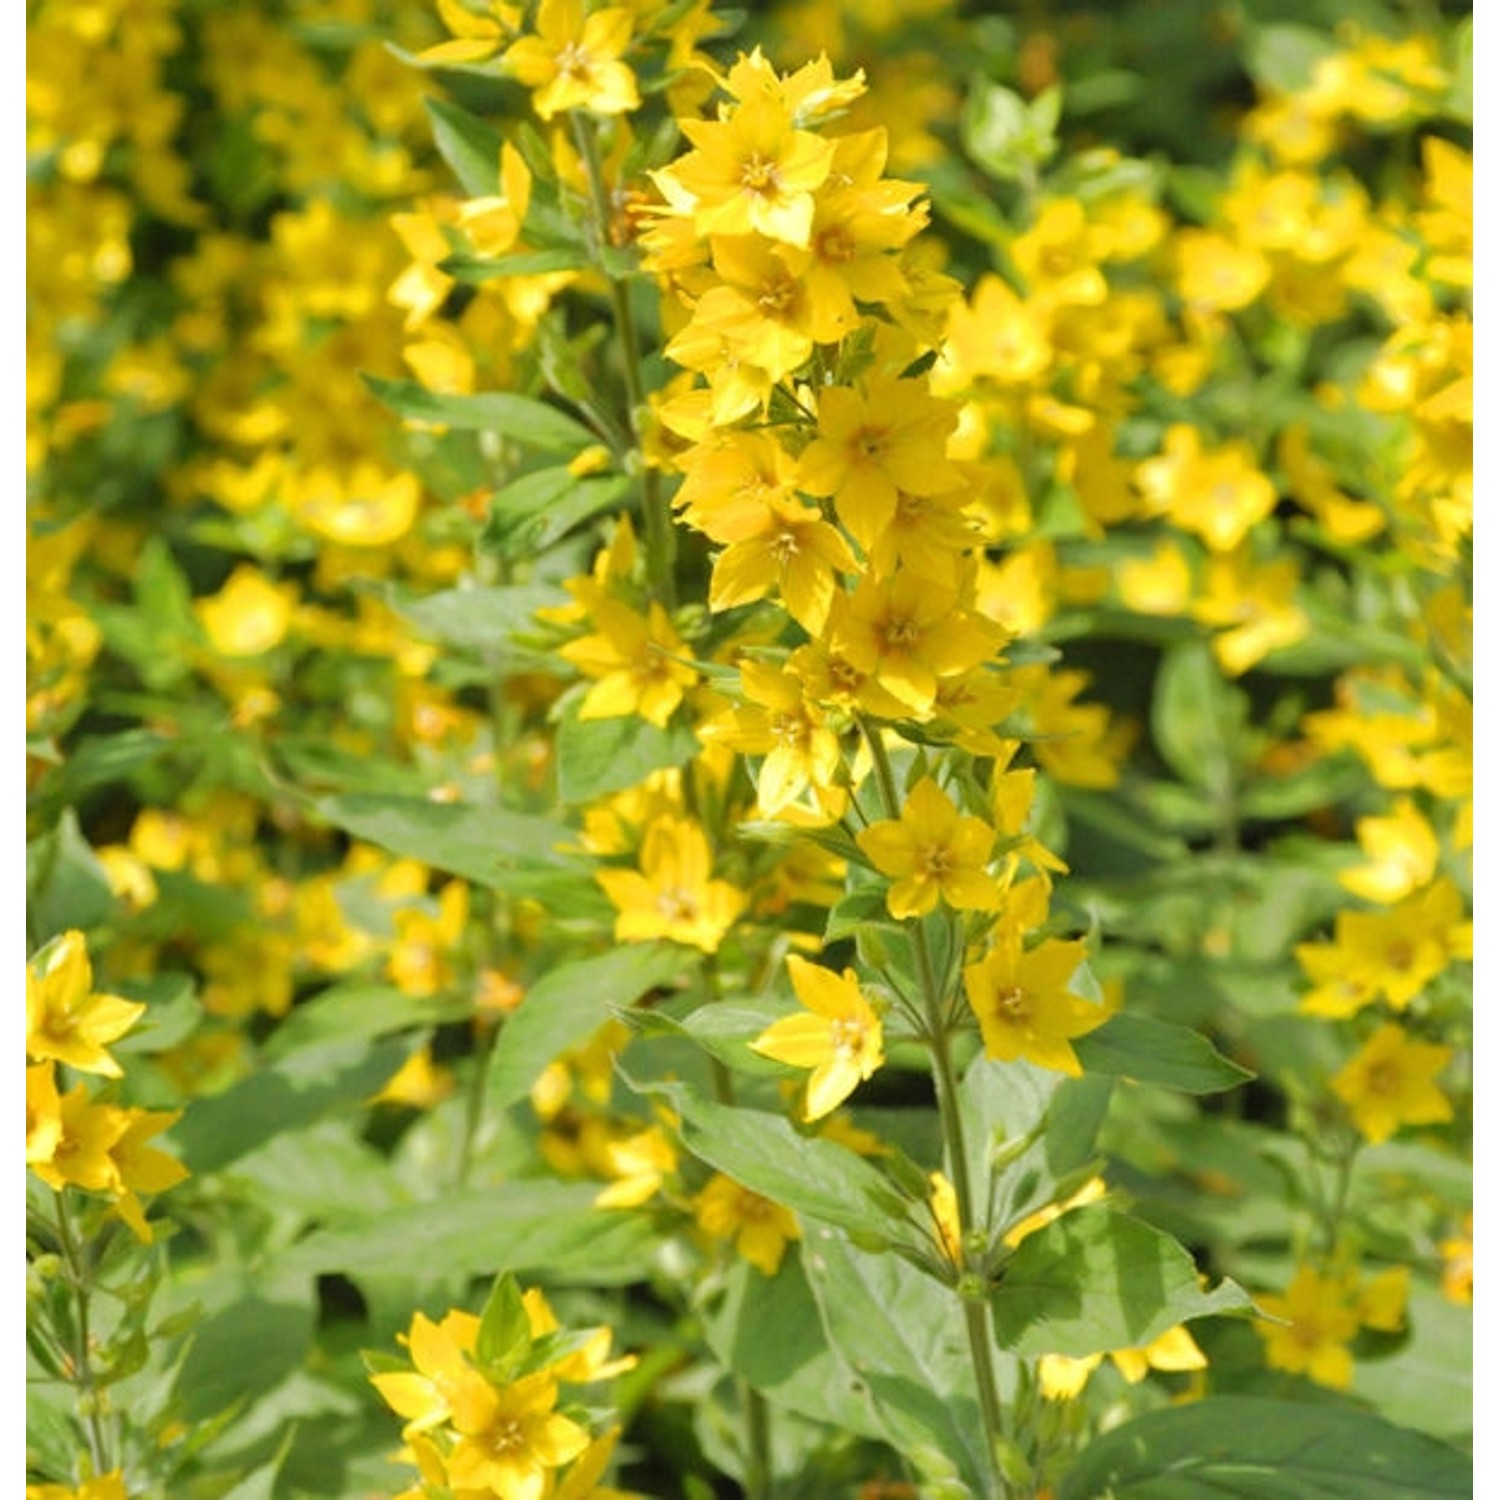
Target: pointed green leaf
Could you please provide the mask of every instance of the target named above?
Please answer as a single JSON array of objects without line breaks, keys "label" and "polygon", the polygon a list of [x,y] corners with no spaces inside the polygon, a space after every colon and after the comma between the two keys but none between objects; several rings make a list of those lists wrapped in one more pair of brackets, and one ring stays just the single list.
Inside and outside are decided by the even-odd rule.
[{"label": "pointed green leaf", "polygon": [[643,1088],[666,1097],[679,1114],[683,1143],[703,1161],[754,1191],[802,1214],[867,1236],[872,1243],[921,1250],[926,1242],[909,1213],[912,1206],[875,1166],[835,1141],[802,1135],[785,1118],[765,1111],[720,1105],[701,1098],[684,1084],[654,1083]]},{"label": "pointed green leaf", "polygon": [[171,1130],[171,1139],[186,1166],[195,1174],[219,1170],[284,1132],[310,1124],[335,1110],[358,1109],[394,1075],[417,1045],[418,1037],[406,1036],[371,1044],[361,1040],[338,1039],[303,1049],[235,1085],[224,1093],[196,1101]]},{"label": "pointed green leaf", "polygon": [[531,1343],[530,1320],[524,1304],[521,1291],[514,1274],[507,1272],[496,1277],[482,1314],[476,1341],[477,1364],[490,1380],[501,1385],[511,1379],[528,1352]]},{"label": "pointed green leaf", "polygon": [[437,1266],[454,1275],[491,1275],[498,1264],[519,1275],[543,1272],[557,1281],[602,1286],[621,1285],[645,1276],[659,1240],[645,1215],[594,1208],[598,1184],[527,1180],[489,1184],[373,1215],[357,1223],[317,1231],[285,1252],[278,1265],[290,1272],[342,1272],[348,1275],[426,1276]]},{"label": "pointed green leaf", "polygon": [[1472,1459],[1434,1439],[1396,1426],[1379,1417],[1329,1404],[1309,1405],[1244,1397],[1215,1397],[1155,1411],[1121,1424],[1089,1446],[1060,1483],[1057,1500],[1198,1500],[1211,1495],[1217,1500],[1357,1500],[1456,1500],[1473,1494]]},{"label": "pointed green leaf", "polygon": [[1246,1311],[1253,1307],[1249,1295],[1227,1278],[1210,1294],[1202,1291],[1192,1257],[1175,1239],[1147,1224],[1103,1207],[1083,1207],[1069,1212],[1026,1237],[1002,1271],[1000,1286],[991,1298],[1000,1345],[1026,1358],[1053,1352],[1074,1357],[1143,1346],[1184,1320],[1215,1313]]},{"label": "pointed green leaf", "polygon": [[487,392],[469,395],[449,395],[433,392],[413,381],[393,380],[365,374],[362,378],[380,401],[404,419],[458,429],[498,433],[521,444],[545,451],[574,454],[597,441],[590,430],[555,407],[540,400],[510,392]]},{"label": "pointed green leaf", "polygon": [[529,585],[509,586],[470,586],[444,590],[407,602],[391,599],[392,605],[431,638],[441,643],[479,651],[502,649],[512,634],[537,630],[536,610],[566,603],[566,596],[554,589]]},{"label": "pointed green leaf", "polygon": [[469,197],[495,196],[499,191],[499,166],[504,137],[492,126],[451,101],[429,96],[425,101],[436,146]]},{"label": "pointed green leaf", "polygon": [[571,804],[586,803],[601,795],[635,786],[656,770],[680,766],[696,753],[699,744],[690,727],[676,723],[661,729],[634,715],[598,720],[580,720],[576,706],[563,716],[557,734],[558,794],[561,801]]},{"label": "pointed green leaf", "polygon": [[1254,1077],[1254,1073],[1223,1057],[1206,1038],[1190,1028],[1122,1012],[1112,1016],[1104,1026],[1074,1042],[1075,1051],[1086,1072],[1101,1073],[1197,1094],[1212,1093],[1234,1088]]},{"label": "pointed green leaf", "polygon": [[674,978],[684,967],[684,950],[669,943],[625,944],[608,952],[555,967],[528,989],[518,1009],[508,1018],[496,1042],[487,1085],[487,1097],[491,1108],[503,1109],[525,1097],[545,1067],[570,1047],[583,1044],[617,1009],[634,1004],[642,995]]},{"label": "pointed green leaf", "polygon": [[[921,1467],[932,1469],[943,1463],[955,1469],[976,1496],[985,1492],[982,1429],[961,1303],[954,1291],[896,1256],[870,1254],[856,1248],[834,1230],[814,1229],[804,1241],[801,1259],[831,1347],[849,1371],[849,1395],[868,1404],[872,1420],[895,1447],[911,1456],[932,1455]],[[1013,1382],[1013,1362],[1001,1360],[1002,1400]]]}]

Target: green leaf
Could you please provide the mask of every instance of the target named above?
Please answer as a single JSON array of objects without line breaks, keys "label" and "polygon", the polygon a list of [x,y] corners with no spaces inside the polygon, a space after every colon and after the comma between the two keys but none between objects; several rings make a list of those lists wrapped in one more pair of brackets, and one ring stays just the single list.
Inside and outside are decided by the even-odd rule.
[{"label": "green leaf", "polygon": [[543,1069],[568,1048],[584,1043],[618,1008],[634,1004],[642,995],[674,978],[683,968],[685,957],[682,948],[668,943],[625,944],[609,952],[556,967],[528,989],[518,1009],[508,1018],[496,1042],[487,1085],[489,1107],[500,1110],[524,1098]]},{"label": "green leaf", "polygon": [[482,1314],[476,1344],[477,1361],[482,1371],[496,1384],[502,1384],[511,1378],[524,1359],[531,1345],[530,1320],[515,1276],[507,1272],[496,1277]]},{"label": "green leaf", "polygon": [[509,276],[530,276],[585,269],[591,264],[583,247],[559,247],[551,249],[518,253],[486,258],[456,255],[439,263],[439,270],[465,284],[479,284]]},{"label": "green leaf", "polygon": [[680,1029],[711,1054],[735,1069],[750,1076],[807,1076],[806,1069],[793,1069],[750,1050],[750,1044],[777,1021],[802,1011],[802,1007],[781,996],[766,996],[753,999],[722,999],[703,1005],[684,1018]]},{"label": "green leaf", "polygon": [[364,373],[363,379],[379,400],[404,419],[465,430],[494,432],[536,449],[573,455],[596,441],[591,431],[547,402],[510,392],[488,392],[470,395],[446,395],[433,392],[413,381],[391,380]]},{"label": "green leaf", "polygon": [[654,1083],[641,1088],[667,1097],[679,1115],[681,1136],[688,1149],[712,1167],[775,1202],[816,1219],[859,1233],[875,1244],[920,1252],[926,1245],[921,1231],[909,1215],[912,1206],[875,1166],[835,1141],[801,1135],[784,1117],[759,1110],[720,1105],[698,1097],[684,1084]]},{"label": "green leaf", "polygon": [[565,466],[544,468],[522,476],[492,496],[489,518],[479,543],[485,549],[503,556],[525,555],[551,545],[575,526],[604,511],[618,508],[630,495],[632,481],[620,474],[591,478],[578,478]]},{"label": "green leaf", "polygon": [[173,1127],[170,1135],[185,1165],[195,1174],[219,1170],[283,1132],[297,1129],[340,1109],[357,1108],[388,1081],[414,1049],[416,1037],[387,1040],[371,1046],[362,1041],[339,1040],[304,1049],[247,1078],[224,1093],[197,1101]]},{"label": "green leaf", "polygon": [[313,1335],[315,1319],[311,1296],[294,1303],[255,1293],[208,1316],[199,1324],[177,1378],[176,1391],[183,1418],[191,1423],[203,1422],[233,1406],[246,1407],[271,1390],[300,1366]]},{"label": "green leaf", "polygon": [[1074,1357],[1143,1346],[1183,1320],[1210,1314],[1248,1310],[1253,1306],[1247,1293],[1226,1278],[1212,1294],[1201,1291],[1193,1258],[1172,1237],[1140,1221],[1106,1208],[1089,1206],[1073,1210],[1026,1237],[1002,1270],[1000,1285],[991,1298],[1000,1345],[1025,1358],[1053,1352]]},{"label": "green leaf", "polygon": [[75,813],[69,808],[52,830],[28,842],[26,850],[26,919],[29,938],[35,947],[69,928],[88,930],[109,919],[117,903],[104,868],[80,831]]},{"label": "green leaf", "polygon": [[485,886],[540,898],[583,883],[593,888],[588,866],[581,860],[558,852],[558,847],[575,837],[566,826],[541,817],[491,807],[376,794],[345,794],[308,799],[311,809],[326,820],[398,856],[412,858]]},{"label": "green leaf", "polygon": [[1441,1497],[1467,1497],[1473,1493],[1472,1459],[1437,1441],[1368,1414],[1331,1405],[1310,1406],[1248,1397],[1212,1397],[1191,1404],[1162,1409],[1123,1423],[1090,1445],[1063,1479],[1057,1500],[1195,1500],[1211,1495],[1229,1500],[1437,1500]]},{"label": "green leaf", "polygon": [[299,1050],[336,1041],[372,1040],[385,1035],[470,1017],[473,1005],[466,999],[447,1001],[434,998],[415,998],[394,987],[353,983],[333,986],[298,1004],[273,1032],[263,1054],[269,1059],[283,1058]]},{"label": "green leaf", "polygon": [[372,1216],[355,1224],[320,1230],[286,1251],[279,1265],[289,1272],[425,1276],[438,1267],[455,1276],[493,1274],[498,1266],[522,1275],[544,1272],[552,1279],[602,1286],[621,1285],[644,1277],[659,1240],[646,1215],[594,1208],[598,1184],[527,1180],[507,1182],[456,1192]]},{"label": "green leaf", "polygon": [[[924,1468],[953,1467],[976,1495],[985,1493],[982,1431],[961,1304],[954,1291],[895,1256],[863,1253],[834,1231],[816,1229],[803,1241],[802,1260],[830,1345],[850,1372],[852,1394],[867,1402],[883,1436]],[[1000,1371],[1002,1387],[1013,1381],[1013,1365],[1005,1360]]]},{"label": "green leaf", "polygon": [[1151,718],[1154,739],[1164,758],[1182,780],[1222,799],[1232,794],[1244,748],[1247,708],[1244,696],[1226,683],[1206,642],[1187,642],[1166,652],[1158,671]]},{"label": "green leaf", "polygon": [[500,156],[504,138],[495,128],[451,101],[429,96],[425,101],[436,146],[469,197],[486,197],[498,194]]},{"label": "green leaf", "polygon": [[475,586],[446,589],[406,603],[392,597],[391,605],[437,642],[477,651],[501,650],[513,634],[536,630],[535,611],[567,602],[565,595],[552,588],[527,585],[505,586]]},{"label": "green leaf", "polygon": [[777,1404],[840,1429],[875,1439],[885,1438],[887,1428],[874,1409],[862,1380],[830,1345],[799,1254],[787,1254],[776,1274],[768,1277],[739,1257],[726,1274],[724,1299],[705,1319],[705,1335],[711,1349],[723,1364]]},{"label": "green leaf", "polygon": [[174,1047],[188,1038],[201,1022],[203,1013],[195,992],[195,981],[188,974],[166,971],[146,978],[121,980],[111,983],[111,991],[122,998],[147,1003],[148,1010],[126,1035],[113,1044],[115,1050],[124,1054],[155,1054]]},{"label": "green leaf", "polygon": [[59,807],[77,803],[83,795],[97,787],[123,782],[132,772],[152,762],[178,743],[177,739],[145,729],[132,729],[113,734],[83,737],[70,750],[66,759],[47,775],[39,790],[38,801],[45,807]]},{"label": "green leaf", "polygon": [[1195,1094],[1206,1094],[1234,1088],[1254,1077],[1254,1073],[1223,1057],[1206,1038],[1189,1028],[1134,1014],[1117,1013],[1101,1028],[1073,1042],[1075,1050],[1085,1071],[1127,1078],[1140,1083],[1150,1083]]},{"label": "green leaf", "polygon": [[580,720],[576,704],[563,717],[558,728],[556,745],[559,800],[568,804],[584,804],[604,795],[638,785],[654,771],[683,765],[700,747],[690,727],[677,722],[660,729],[635,715],[595,720]]}]

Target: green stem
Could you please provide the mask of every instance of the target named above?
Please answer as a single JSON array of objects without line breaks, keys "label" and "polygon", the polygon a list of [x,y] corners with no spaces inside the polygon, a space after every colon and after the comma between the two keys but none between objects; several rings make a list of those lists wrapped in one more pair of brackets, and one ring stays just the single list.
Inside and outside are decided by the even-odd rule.
[{"label": "green stem", "polygon": [[661,489],[659,472],[646,461],[643,438],[643,417],[646,407],[646,396],[641,377],[642,357],[627,282],[611,272],[606,254],[611,211],[596,138],[592,124],[576,112],[570,115],[576,142],[588,182],[594,217],[596,264],[607,285],[620,346],[630,429],[640,463],[647,566],[654,596],[667,609],[675,607],[675,536],[670,508]]},{"label": "green stem", "polygon": [[[986,1228],[977,1221],[951,1043],[948,999],[939,984],[925,930],[919,917],[912,925],[913,944],[926,1010],[926,1034],[931,1053],[937,1102],[958,1212],[961,1262],[959,1291],[978,1395],[993,1495],[1004,1497],[1009,1489],[999,1467],[998,1450],[1004,1429],[989,1320],[986,1268],[972,1263],[969,1242],[975,1230]],[[878,732],[863,715],[858,720],[870,750],[884,808],[891,819],[900,817],[900,803],[891,761]]]},{"label": "green stem", "polygon": [[473,1071],[470,1077],[465,1102],[464,1122],[457,1165],[455,1186],[461,1188],[466,1185],[472,1165],[485,1105],[489,1067],[500,1029],[499,1022],[486,1018],[480,1023],[482,1027],[478,1046],[473,1057]]},{"label": "green stem", "polygon": [[[773,1500],[771,1453],[771,1414],[766,1398],[744,1378],[735,1376],[735,1386],[745,1413],[747,1446],[744,1487],[747,1500]],[[712,1082],[716,1102],[732,1107],[736,1099],[733,1073],[720,1058],[710,1056]],[[710,954],[705,962],[705,975],[711,999],[718,999],[718,976],[716,956]]]},{"label": "green stem", "polygon": [[78,1403],[85,1429],[90,1459],[96,1475],[107,1473],[113,1466],[110,1460],[108,1438],[99,1410],[100,1395],[92,1365],[88,1281],[90,1271],[85,1250],[75,1238],[63,1191],[55,1197],[59,1246],[74,1294],[77,1316],[77,1336],[72,1358],[74,1381],[79,1393]]}]

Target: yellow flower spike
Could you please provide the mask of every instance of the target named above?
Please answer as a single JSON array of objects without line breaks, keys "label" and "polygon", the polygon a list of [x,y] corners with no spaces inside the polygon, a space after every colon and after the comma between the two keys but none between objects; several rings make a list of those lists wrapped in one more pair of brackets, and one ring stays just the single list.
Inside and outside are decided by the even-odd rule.
[{"label": "yellow flower spike", "polygon": [[884,1063],[881,1021],[860,988],[854,971],[847,968],[841,976],[792,954],[786,960],[795,992],[810,1014],[791,1015],[776,1022],[750,1044],[753,1051],[793,1067],[813,1069],[808,1081],[803,1118],[810,1122],[828,1115]]},{"label": "yellow flower spike", "polygon": [[642,845],[639,870],[605,869],[595,876],[618,911],[614,932],[617,941],[647,941],[660,936],[713,953],[746,905],[746,895],[728,882],[710,878],[712,856],[706,835],[698,822],[666,815],[652,821]]},{"label": "yellow flower spike", "polygon": [[1072,993],[1067,985],[1087,954],[1084,942],[1048,939],[1029,952],[1023,950],[1019,930],[1005,923],[997,932],[997,941],[982,960],[964,969],[966,996],[979,1022],[987,1057],[1004,1061],[1022,1060],[1076,1077],[1083,1073],[1070,1041],[1094,1030],[1108,1019],[1108,1011]]},{"label": "yellow flower spike", "polygon": [[84,1072],[117,1079],[123,1071],[107,1051],[107,1045],[123,1036],[147,1009],[145,1005],[93,992],[92,970],[83,933],[71,929],[37,955],[27,966],[26,1003],[27,1025],[26,1052],[35,1063],[54,1060]]},{"label": "yellow flower spike", "polygon": [[800,1227],[791,1211],[741,1185],[722,1173],[717,1173],[693,1201],[694,1216],[700,1228],[714,1239],[734,1242],[736,1251],[766,1276],[775,1276],[789,1242],[801,1237]]},{"label": "yellow flower spike", "polygon": [[1000,905],[1000,885],[986,870],[995,838],[995,830],[979,818],[963,815],[931,777],[924,777],[912,790],[898,818],[875,822],[855,835],[858,844],[880,872],[894,879],[886,895],[890,914],[899,919],[923,916],[935,909],[939,897],[956,910],[991,911]]},{"label": "yellow flower spike", "polygon": [[519,38],[503,53],[503,61],[518,80],[533,90],[533,106],[544,121],[563,111],[577,109],[605,115],[625,113],[639,107],[640,99],[633,71],[621,59],[631,42],[632,16],[628,7],[610,7],[585,16],[583,0],[542,0],[536,16],[536,35]]},{"label": "yellow flower spike", "polygon": [[1452,1048],[1413,1041],[1399,1025],[1386,1022],[1332,1081],[1332,1090],[1348,1106],[1355,1125],[1366,1139],[1377,1144],[1391,1137],[1402,1125],[1443,1123],[1453,1117],[1451,1105],[1433,1080],[1452,1057]]}]

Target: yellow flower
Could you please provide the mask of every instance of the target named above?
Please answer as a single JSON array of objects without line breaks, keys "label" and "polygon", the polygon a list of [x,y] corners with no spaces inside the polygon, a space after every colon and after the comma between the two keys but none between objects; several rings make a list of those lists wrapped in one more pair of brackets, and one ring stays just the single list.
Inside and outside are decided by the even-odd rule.
[{"label": "yellow flower", "polygon": [[946,459],[946,440],[957,420],[956,404],[935,399],[923,379],[899,379],[871,383],[864,391],[833,385],[819,397],[818,436],[801,455],[799,487],[811,496],[833,496],[840,520],[863,547],[873,548],[895,518],[899,493],[925,497],[950,491],[963,481],[960,472]]},{"label": "yellow flower", "polygon": [[27,1022],[26,1054],[36,1062],[55,1060],[84,1072],[117,1078],[123,1073],[105,1047],[125,1034],[146,1009],[145,1005],[92,991],[92,972],[83,933],[72,929],[42,950],[27,966],[26,1004]]},{"label": "yellow flower", "polygon": [[479,62],[493,56],[504,45],[506,38],[519,27],[524,7],[501,0],[490,0],[484,12],[478,12],[460,0],[436,0],[438,12],[452,36],[452,40],[424,49],[417,59],[426,66]]},{"label": "yellow flower", "polygon": [[29,1159],[28,1164],[33,1172],[57,1192],[70,1184],[91,1192],[117,1192],[120,1186],[119,1172],[111,1152],[128,1127],[130,1119],[125,1111],[91,1103],[85,1083],[79,1083],[58,1101],[58,1129],[50,1157]]},{"label": "yellow flower", "polygon": [[1349,1278],[1337,1276],[1323,1277],[1310,1267],[1301,1267],[1284,1294],[1262,1293],[1256,1298],[1261,1309],[1283,1322],[1257,1321],[1257,1329],[1265,1344],[1266,1361],[1270,1368],[1305,1374],[1318,1383],[1337,1389],[1347,1389],[1353,1378],[1353,1360],[1348,1346],[1358,1331],[1361,1319],[1353,1303]]},{"label": "yellow flower", "polygon": [[1440,850],[1431,825],[1418,810],[1410,797],[1399,798],[1389,818],[1369,817],[1357,820],[1355,833],[1370,863],[1339,874],[1340,884],[1363,899],[1379,903],[1394,903],[1430,881],[1436,873]]},{"label": "yellow flower", "polygon": [[259,656],[277,646],[285,637],[297,605],[299,591],[295,583],[273,584],[259,569],[246,563],[237,567],[217,595],[197,601],[194,608],[216,653],[229,657]]},{"label": "yellow flower", "polygon": [[[1146,1345],[1109,1351],[1108,1356],[1129,1383],[1139,1384],[1151,1369],[1167,1372],[1185,1372],[1207,1368],[1207,1360],[1185,1327],[1177,1324]],[[1043,1355],[1039,1363],[1039,1378],[1044,1399],[1069,1400],[1080,1394],[1089,1376],[1106,1355],[1102,1353],[1078,1358],[1056,1355]]]},{"label": "yellow flower", "polygon": [[62,1123],[55,1078],[55,1063],[49,1061],[26,1068],[26,1164],[50,1161],[61,1139]]},{"label": "yellow flower", "polygon": [[407,1422],[401,1433],[405,1440],[451,1420],[454,1402],[465,1387],[482,1379],[465,1358],[475,1350],[480,1319],[471,1314],[454,1309],[436,1324],[420,1312],[415,1313],[409,1332],[397,1337],[409,1350],[414,1370],[375,1374],[370,1380],[386,1403]]},{"label": "yellow flower", "polygon": [[1466,1215],[1462,1231],[1440,1242],[1437,1249],[1443,1258],[1442,1275],[1442,1292],[1448,1300],[1461,1305],[1473,1305],[1473,1216],[1472,1211]]},{"label": "yellow flower", "polygon": [[1212,650],[1223,672],[1238,677],[1272,651],[1295,643],[1307,635],[1308,619],[1294,598],[1301,571],[1295,558],[1285,557],[1259,568],[1251,562],[1246,548],[1234,553],[1209,558],[1202,592],[1190,612],[1203,623],[1223,628],[1213,637]]},{"label": "yellow flower", "polygon": [[831,647],[917,717],[931,717],[941,677],[956,675],[979,665],[995,652],[1003,637],[998,627],[959,606],[958,591],[904,570],[883,581],[865,577],[846,605],[830,618]]},{"label": "yellow flower", "polygon": [[857,833],[857,844],[881,873],[893,879],[886,896],[891,915],[899,919],[923,916],[935,908],[940,895],[954,909],[988,911],[1000,905],[999,883],[985,870],[995,840],[995,830],[979,818],[962,815],[931,777],[924,777],[912,790],[898,818],[878,821]]},{"label": "yellow flower", "polygon": [[1191,306],[1217,311],[1235,311],[1250,306],[1265,288],[1270,276],[1270,267],[1265,257],[1254,247],[1240,244],[1220,234],[1197,230],[1182,230],[1175,237],[1178,285],[1183,299]]},{"label": "yellow flower", "polygon": [[455,1489],[489,1489],[505,1500],[542,1500],[549,1485],[549,1471],[568,1463],[587,1449],[590,1438],[585,1428],[556,1411],[557,1382],[548,1372],[541,1372],[497,1388],[483,1381],[465,1385],[455,1398],[452,1423],[460,1438],[448,1460],[449,1484]]},{"label": "yellow flower", "polygon": [[1197,535],[1215,552],[1230,552],[1242,542],[1254,524],[1270,514],[1278,499],[1274,485],[1257,467],[1248,444],[1237,440],[1205,452],[1196,427],[1176,423],[1166,434],[1164,455],[1142,462],[1136,475],[1149,513],[1165,516],[1182,528]]},{"label": "yellow flower", "polygon": [[814,193],[828,178],[834,155],[833,143],[794,126],[791,114],[780,100],[767,92],[742,102],[722,121],[681,120],[678,124],[695,149],[655,177],[668,179],[691,197],[694,223],[700,235],[758,235],[802,249],[808,248],[814,214]]},{"label": "yellow flower", "polygon": [[862,993],[853,970],[847,968],[841,976],[792,954],[786,963],[796,994],[811,1014],[790,1015],[774,1023],[751,1044],[753,1050],[790,1066],[814,1069],[808,1082],[803,1117],[810,1122],[829,1114],[884,1062],[880,1019]]},{"label": "yellow flower", "polygon": [[660,936],[713,953],[746,904],[745,894],[726,881],[710,879],[711,855],[704,829],[692,820],[665,815],[652,821],[642,844],[639,870],[601,869],[596,877],[619,912],[614,929],[617,941],[646,941]]},{"label": "yellow flower", "polygon": [[1398,1024],[1384,1023],[1352,1060],[1331,1080],[1334,1093],[1348,1106],[1355,1125],[1368,1140],[1377,1144],[1391,1137],[1402,1125],[1439,1123],[1452,1119],[1453,1109],[1433,1080],[1453,1055],[1450,1047],[1412,1041]]},{"label": "yellow flower", "polygon": [[1048,939],[1029,952],[1023,951],[1019,930],[1006,925],[998,930],[996,943],[981,961],[964,969],[966,995],[980,1025],[986,1056],[1004,1061],[1022,1060],[1076,1077],[1083,1073],[1070,1041],[1094,1030],[1108,1019],[1107,1011],[1068,990],[1069,980],[1087,955],[1084,942]]},{"label": "yellow flower", "polygon": [[557,653],[594,681],[579,710],[580,719],[601,719],[636,714],[661,728],[682,700],[684,690],[698,681],[696,669],[672,658],[687,655],[687,649],[660,603],[652,601],[644,617],[617,599],[599,598],[592,605],[589,612],[598,632],[565,644]]},{"label": "yellow flower", "polygon": [[188,1178],[188,1170],[174,1158],[146,1144],[154,1136],[168,1128],[180,1118],[181,1113],[130,1109],[122,1112],[126,1121],[124,1131],[109,1149],[116,1174],[114,1209],[142,1243],[152,1243],[154,1236],[137,1194],[163,1192]]},{"label": "yellow flower", "polygon": [[703,727],[699,734],[707,741],[744,754],[765,755],[757,780],[758,809],[765,817],[776,817],[810,786],[819,792],[830,793],[841,759],[838,737],[825,725],[822,713],[807,699],[805,687],[799,676],[766,663],[746,661],[740,667],[741,682],[748,704],[731,710]]},{"label": "yellow flower", "polygon": [[715,1239],[734,1241],[737,1252],[767,1276],[776,1275],[788,1241],[800,1238],[800,1227],[791,1211],[741,1185],[722,1173],[717,1173],[693,1201],[694,1216],[700,1228]]},{"label": "yellow flower", "polygon": [[585,17],[583,0],[542,0],[536,18],[537,35],[518,38],[502,56],[515,78],[533,90],[533,105],[543,121],[564,110],[582,109],[601,114],[619,114],[639,108],[640,101],[633,71],[620,59],[630,43],[632,17],[628,7],[609,7]]},{"label": "yellow flower", "polygon": [[27,1484],[25,1491],[25,1500],[129,1500],[122,1470],[113,1470],[107,1473],[85,1481],[76,1488],[62,1484]]}]

